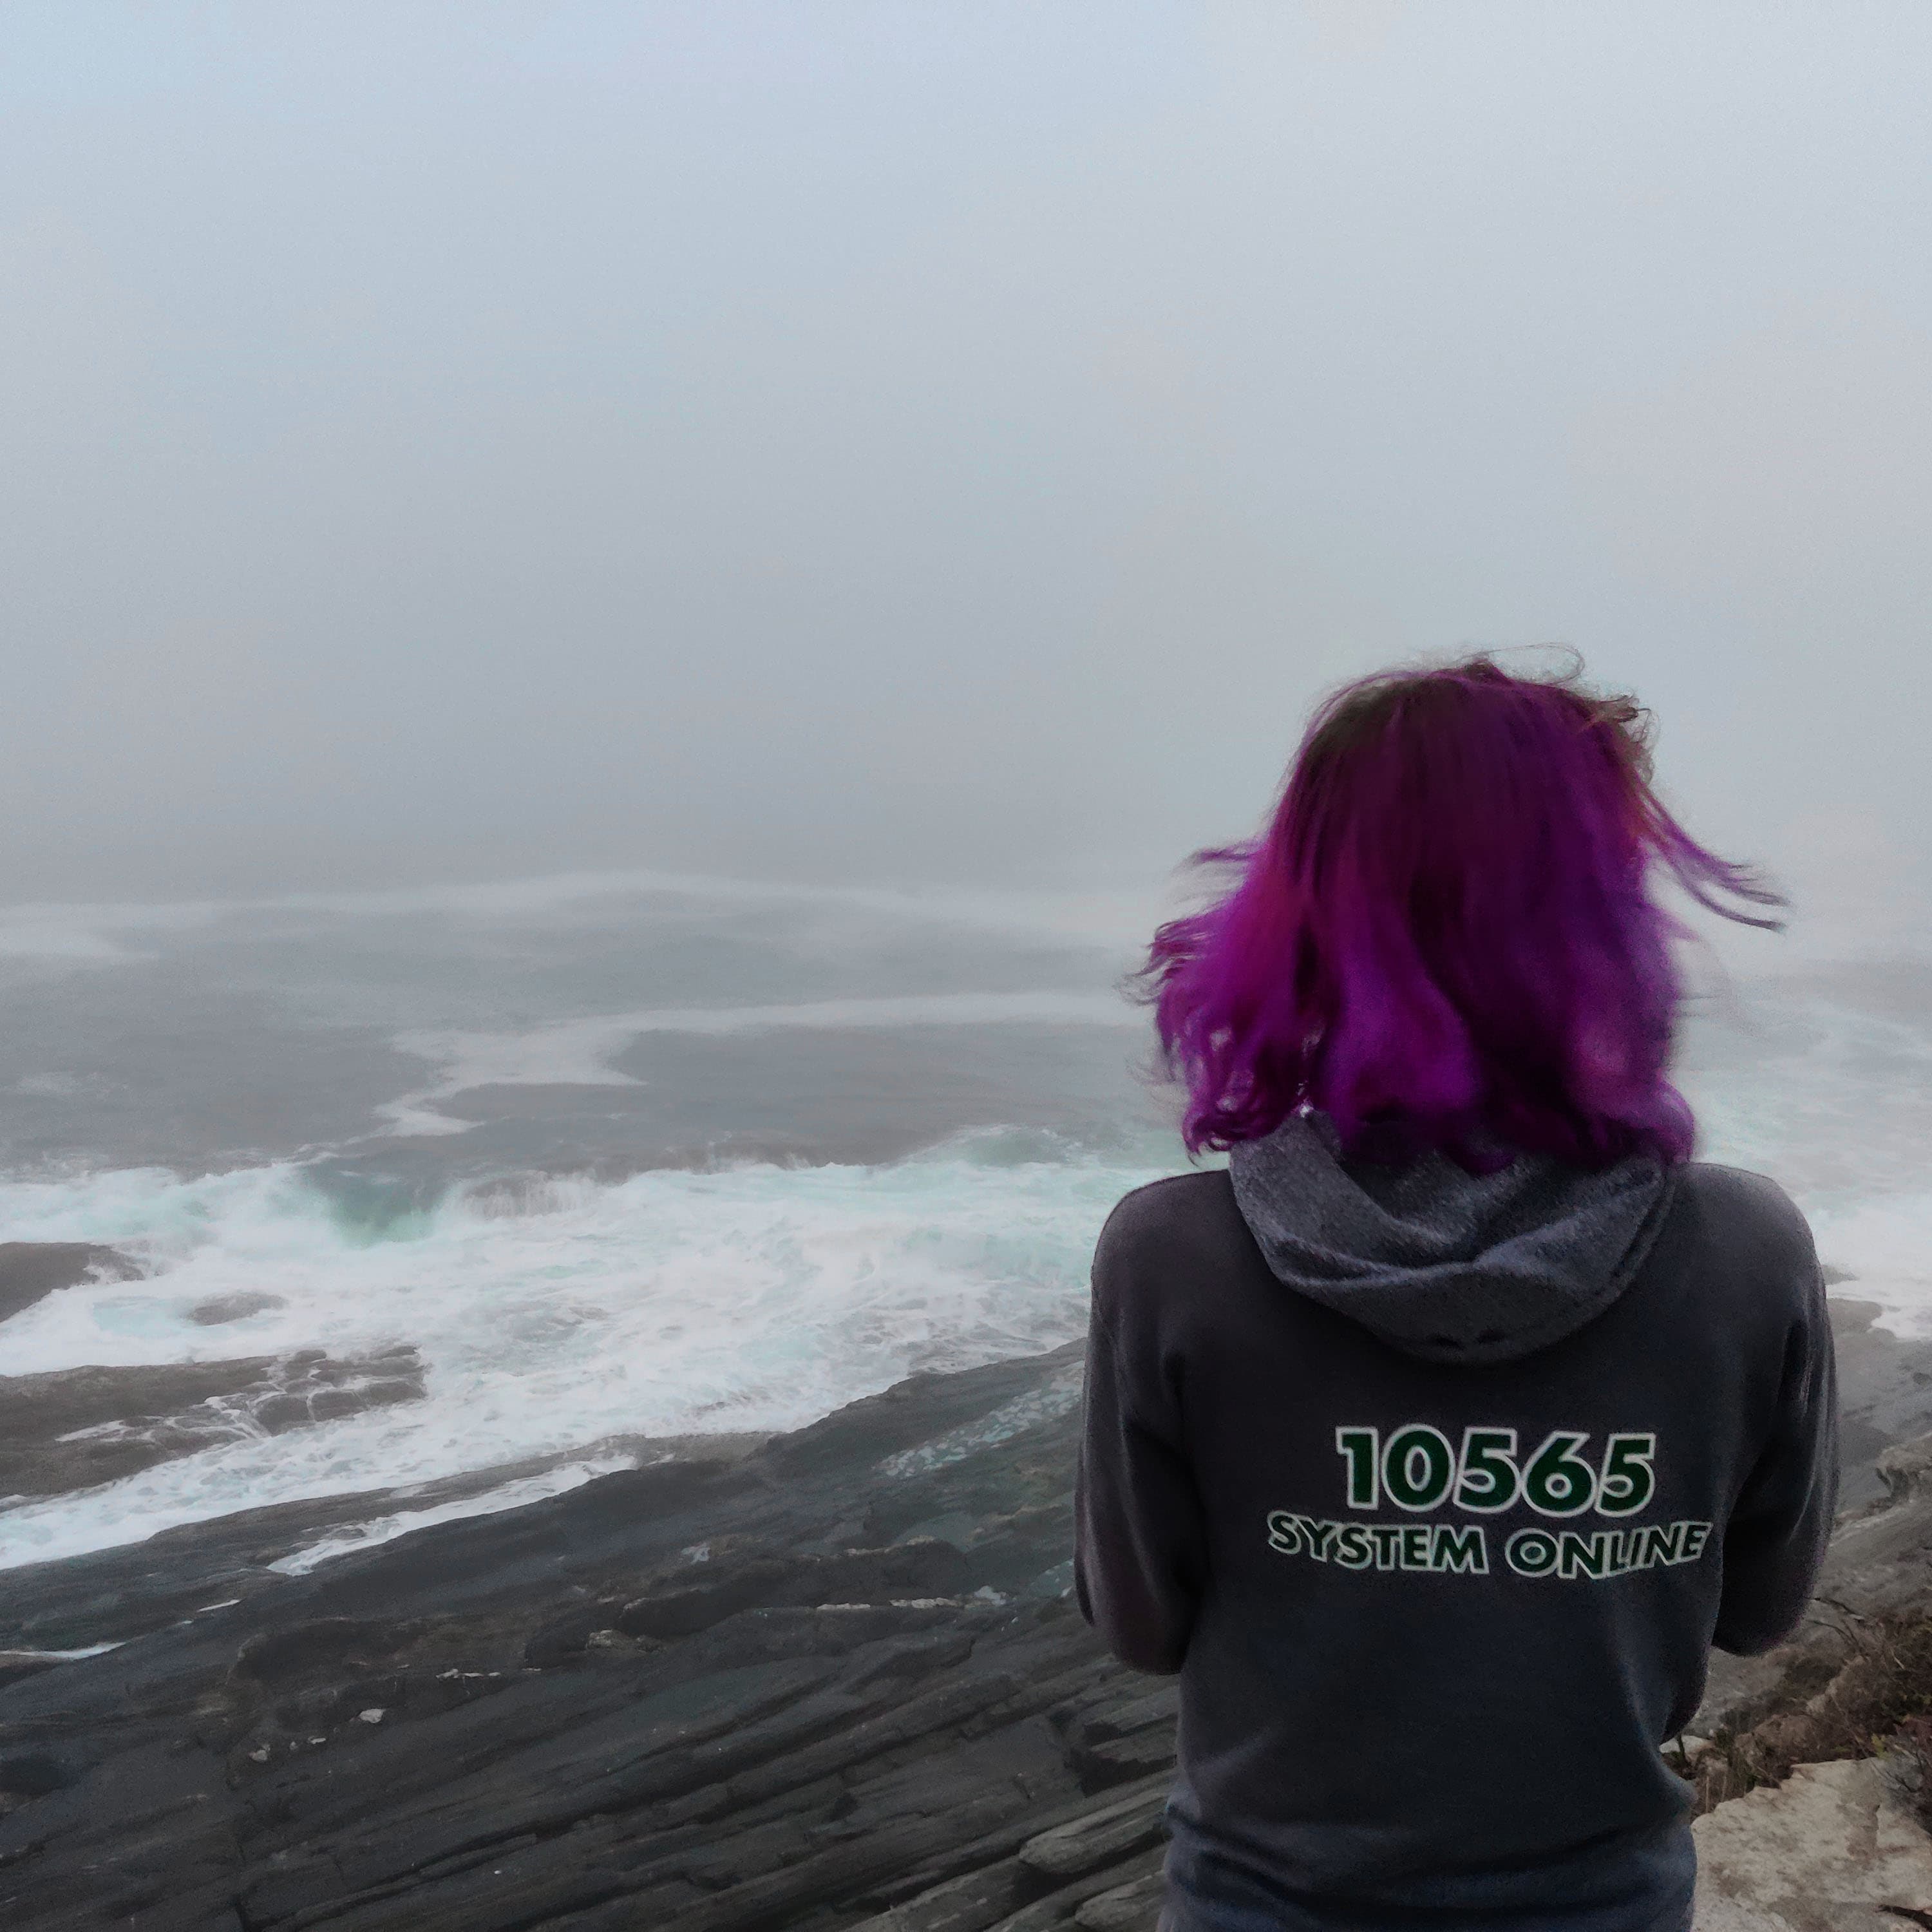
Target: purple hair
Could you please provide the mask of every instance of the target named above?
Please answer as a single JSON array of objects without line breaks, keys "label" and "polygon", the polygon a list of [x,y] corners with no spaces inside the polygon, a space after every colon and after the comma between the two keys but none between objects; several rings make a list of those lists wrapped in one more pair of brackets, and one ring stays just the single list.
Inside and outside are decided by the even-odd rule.
[{"label": "purple hair", "polygon": [[1544,1152],[1593,1169],[1643,1149],[1670,1162],[1688,1156],[1694,1123],[1665,1072],[1681,988],[1669,944],[1678,928],[1648,896],[1650,868],[1659,864],[1706,908],[1753,926],[1779,923],[1743,909],[1784,903],[1754,872],[1720,859],[1690,840],[1652,790],[1646,714],[1629,698],[1594,695],[1576,680],[1519,678],[1479,656],[1444,668],[1387,672],[1347,686],[1316,712],[1265,832],[1255,842],[1197,854],[1195,864],[1237,872],[1224,897],[1159,928],[1138,983],[1155,1007],[1165,1072],[1186,1085],[1184,1139],[1194,1152],[1259,1138],[1300,1110],[1326,1113],[1351,1155],[1398,1160],[1433,1147],[1475,1171],[1499,1166],[1518,1150]]}]

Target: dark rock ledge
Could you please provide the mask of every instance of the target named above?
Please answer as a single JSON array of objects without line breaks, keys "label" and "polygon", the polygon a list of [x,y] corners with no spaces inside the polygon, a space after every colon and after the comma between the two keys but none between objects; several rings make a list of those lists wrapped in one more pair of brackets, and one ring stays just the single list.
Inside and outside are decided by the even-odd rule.
[{"label": "dark rock ledge", "polygon": [[[265,1566],[322,1528],[394,1508],[389,1496],[256,1512],[70,1563],[1,1574],[0,1924],[21,1932],[110,1925],[142,1932],[1152,1932],[1173,1738],[1173,1687],[1129,1672],[1102,1654],[1066,1596],[1079,1350],[908,1383],[771,1442],[694,1443],[530,1508],[440,1525],[293,1577]],[[1895,1603],[1927,1588],[1932,1493],[1910,1455],[1892,1456],[1887,1502],[1846,1521],[1833,1594]],[[1707,1727],[1738,1763],[1752,1736],[1832,1670],[1832,1608],[1786,1652],[1714,1684]],[[105,1655],[56,1663],[46,1653],[124,1639]]]},{"label": "dark rock ledge", "polygon": [[[686,1932],[866,1925],[874,1932],[1149,1924],[1174,1714],[1172,1694],[1104,1657],[1066,1596],[1078,1350],[908,1384],[769,1443],[700,1444],[530,1508],[438,1526],[298,1577],[266,1575],[264,1563],[315,1531],[318,1519],[268,1510],[77,1562],[0,1574],[0,1924],[12,1927],[474,1931],[649,1926]],[[140,1630],[116,1650],[78,1662],[46,1657]]]},{"label": "dark rock ledge", "polygon": [[[0,1375],[0,1508],[23,1497],[60,1494],[121,1479],[161,1462],[246,1436],[276,1435],[374,1407],[419,1399],[424,1395],[423,1367],[415,1349],[401,1345],[374,1355],[338,1360],[314,1348],[278,1358],[262,1356],[182,1364],[82,1367],[32,1375]],[[135,1280],[145,1273],[138,1261],[112,1248],[91,1244],[0,1242],[0,1324],[57,1292],[88,1282]],[[250,1290],[204,1300],[187,1312],[199,1327],[221,1326],[284,1304],[278,1295]]]},{"label": "dark rock ledge", "polygon": [[144,1272],[138,1263],[110,1247],[85,1243],[40,1243],[0,1241],[0,1322],[20,1312],[53,1292],[91,1280],[127,1280],[137,1278]]},{"label": "dark rock ledge", "polygon": [[87,1366],[26,1376],[0,1376],[0,1498],[59,1494],[120,1479],[163,1461],[248,1436],[274,1435],[368,1409],[423,1397],[423,1367],[415,1349],[404,1346],[378,1355],[336,1359],[320,1349],[299,1350],[284,1358],[257,1357],[190,1364],[120,1367]]}]

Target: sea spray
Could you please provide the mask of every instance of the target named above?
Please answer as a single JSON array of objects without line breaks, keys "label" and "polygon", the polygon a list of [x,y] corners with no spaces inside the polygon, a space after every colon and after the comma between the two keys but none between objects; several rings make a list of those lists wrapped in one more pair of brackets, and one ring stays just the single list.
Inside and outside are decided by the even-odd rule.
[{"label": "sea spray", "polygon": [[[574,1176],[508,1176],[428,1192],[290,1163],[182,1180],[153,1170],[0,1186],[0,1213],[20,1238],[110,1241],[154,1270],[141,1282],[86,1284],[55,1294],[8,1325],[14,1372],[328,1348],[339,1355],[409,1342],[426,1365],[425,1400],[278,1436],[226,1443],[92,1491],[18,1507],[0,1516],[0,1564],[82,1552],[244,1508],[436,1478],[629,1436],[791,1428],[917,1370],[950,1369],[1053,1347],[1082,1331],[1092,1241],[1115,1198],[1160,1169],[1124,1152],[1102,1156],[1051,1134],[1007,1130],[961,1135],[919,1156],[875,1166],[748,1165],[706,1172],[656,1170],[610,1182]],[[212,1329],[192,1318],[211,1300],[269,1288],[280,1300]]]}]

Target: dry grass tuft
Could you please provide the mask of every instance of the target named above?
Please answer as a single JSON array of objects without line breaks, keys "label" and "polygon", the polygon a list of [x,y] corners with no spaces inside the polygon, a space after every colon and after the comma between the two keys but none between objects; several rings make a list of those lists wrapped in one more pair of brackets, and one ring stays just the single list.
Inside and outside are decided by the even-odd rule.
[{"label": "dry grass tuft", "polygon": [[[1840,1632],[1845,1648],[1839,1666],[1818,1688],[1816,1664],[1795,1672],[1785,1688],[1792,1702],[1739,1733],[1719,1732],[1690,1768],[1700,1812],[1757,1786],[1781,1781],[1796,1765],[1873,1756],[1894,1748],[1908,1750],[1932,1765],[1932,1616],[1917,1610],[1867,1616],[1841,1609]],[[1932,1778],[1922,1781],[1923,1804],[1932,1808]]]}]

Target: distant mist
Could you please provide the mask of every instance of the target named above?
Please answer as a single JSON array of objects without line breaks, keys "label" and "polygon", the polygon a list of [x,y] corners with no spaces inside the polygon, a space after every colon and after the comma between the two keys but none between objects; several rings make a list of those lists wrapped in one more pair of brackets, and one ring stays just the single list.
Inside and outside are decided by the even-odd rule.
[{"label": "distant mist", "polygon": [[581,4],[178,7],[14,1],[0,18],[1,899],[230,895],[646,866],[812,880],[1137,881],[1263,811],[1312,698],[1335,679],[1418,653],[1564,640],[1656,709],[1664,784],[1700,836],[1783,869],[1822,915],[1917,920],[1927,898],[1932,481],[1932,13],[1921,5],[1267,4]]}]

